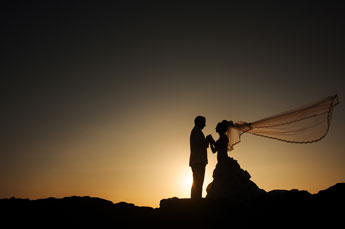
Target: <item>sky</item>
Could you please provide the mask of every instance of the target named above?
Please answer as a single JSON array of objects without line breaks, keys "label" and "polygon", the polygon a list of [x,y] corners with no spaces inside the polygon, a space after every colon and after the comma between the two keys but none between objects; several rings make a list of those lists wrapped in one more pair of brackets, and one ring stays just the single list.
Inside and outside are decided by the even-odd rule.
[{"label": "sky", "polygon": [[[345,96],[345,25],[344,4],[339,1],[315,1],[309,4],[299,1],[251,2],[247,1],[222,4],[155,3],[147,1],[107,4],[84,1],[9,1],[1,6],[1,73],[0,96],[0,198],[16,197],[33,199],[79,195],[100,197],[115,202],[125,201],[141,206],[158,207],[160,199],[174,197],[189,198],[192,174],[189,164],[189,137],[196,115],[204,115],[207,120],[203,132],[218,137],[215,131],[216,124],[223,119],[251,122],[316,101],[330,95],[338,94],[340,103],[334,110],[331,126],[327,136],[321,141],[313,144],[290,144],[251,135],[242,135],[242,141],[229,155],[237,160],[243,169],[247,170],[256,184],[267,191],[278,189],[300,189],[314,193],[345,180],[345,156],[344,147],[345,109],[343,103]],[[209,149],[203,195],[206,196],[206,187],[212,180],[212,173],[217,163],[216,157]]]}]

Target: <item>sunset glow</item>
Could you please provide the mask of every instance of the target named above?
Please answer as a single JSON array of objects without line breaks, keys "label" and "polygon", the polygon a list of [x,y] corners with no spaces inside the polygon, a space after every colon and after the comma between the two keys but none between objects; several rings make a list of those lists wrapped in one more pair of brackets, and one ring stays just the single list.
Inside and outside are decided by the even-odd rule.
[{"label": "sunset glow", "polygon": [[[326,96],[338,94],[340,103],[334,110],[331,126],[326,137],[319,142],[311,144],[290,144],[247,134],[242,135],[242,142],[228,154],[250,173],[252,181],[267,191],[275,189],[300,189],[315,193],[345,179],[344,127],[345,108],[343,101],[345,97],[344,66],[345,54],[344,9],[333,6],[314,5],[303,8],[293,5],[267,7],[262,3],[251,6],[236,4],[226,7],[212,5],[164,7],[154,5],[121,3],[106,7],[102,5],[73,5],[63,1],[58,3],[46,3],[39,6],[12,3],[3,9],[7,25],[2,29],[1,42],[6,46],[2,52],[5,56],[2,68],[0,136],[0,198],[18,197],[35,199],[48,197],[81,196],[95,196],[117,202],[123,201],[142,206],[158,207],[161,199],[174,197],[189,198],[192,182],[192,172],[189,166],[190,147],[189,140],[195,116],[200,115],[206,116],[206,126],[202,133],[218,138],[215,128],[219,121],[228,120],[251,122],[316,101]],[[208,160],[203,188],[203,198],[206,194],[206,187],[213,180],[212,175],[217,163],[217,155],[208,150]]]}]

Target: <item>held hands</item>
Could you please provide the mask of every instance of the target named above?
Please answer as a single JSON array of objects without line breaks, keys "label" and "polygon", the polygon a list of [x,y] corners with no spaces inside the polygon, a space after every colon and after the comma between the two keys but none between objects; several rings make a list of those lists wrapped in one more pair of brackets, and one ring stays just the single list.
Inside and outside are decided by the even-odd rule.
[{"label": "held hands", "polygon": [[211,134],[209,135],[208,136],[207,134],[206,139],[209,143],[213,143],[214,141],[214,140]]}]

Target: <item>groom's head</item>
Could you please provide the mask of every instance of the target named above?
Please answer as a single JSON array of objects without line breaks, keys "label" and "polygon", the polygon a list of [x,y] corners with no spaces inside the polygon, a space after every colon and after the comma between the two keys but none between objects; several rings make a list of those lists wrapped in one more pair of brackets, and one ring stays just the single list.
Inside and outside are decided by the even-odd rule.
[{"label": "groom's head", "polygon": [[196,127],[200,127],[198,128],[203,129],[206,125],[206,118],[202,116],[197,116],[194,121]]}]

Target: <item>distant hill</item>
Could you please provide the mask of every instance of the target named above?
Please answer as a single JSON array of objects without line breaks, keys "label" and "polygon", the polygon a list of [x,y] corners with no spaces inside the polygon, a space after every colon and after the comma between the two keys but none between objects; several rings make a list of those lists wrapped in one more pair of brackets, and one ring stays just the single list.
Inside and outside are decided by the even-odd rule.
[{"label": "distant hill", "polygon": [[316,194],[311,194],[307,191],[291,190],[273,190],[255,199],[243,202],[236,202],[225,200],[204,199],[197,201],[176,198],[164,199],[160,201],[160,208],[140,207],[124,202],[114,204],[110,201],[92,197],[66,197],[61,199],[53,198],[34,200],[13,198],[0,200],[0,217],[2,225],[9,225],[5,228],[13,228],[25,226],[30,226],[44,228],[58,227],[69,228],[91,227],[100,228],[136,228],[140,227],[161,228],[209,228],[213,227],[226,228],[254,228],[258,227],[279,228],[285,227],[294,228],[308,228],[315,227],[334,228],[343,224],[345,197],[345,183],[339,183]]}]

